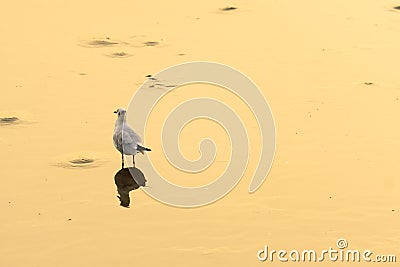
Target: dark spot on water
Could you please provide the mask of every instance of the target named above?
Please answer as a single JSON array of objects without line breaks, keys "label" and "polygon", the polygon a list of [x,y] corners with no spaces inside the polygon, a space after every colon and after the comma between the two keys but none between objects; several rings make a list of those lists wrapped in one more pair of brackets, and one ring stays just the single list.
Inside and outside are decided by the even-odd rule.
[{"label": "dark spot on water", "polygon": [[400,6],[397,6],[392,8],[395,8],[393,9],[400,10]]},{"label": "dark spot on water", "polygon": [[148,41],[143,43],[145,44],[143,45],[148,46],[155,46],[159,45],[159,42],[153,41]]},{"label": "dark spot on water", "polygon": [[124,52],[115,52],[117,53],[113,53],[112,55],[121,57],[126,56],[128,55]]},{"label": "dark spot on water", "polygon": [[226,6],[228,7],[220,8],[221,11],[230,11],[238,9],[236,8],[238,7],[230,6]]},{"label": "dark spot on water", "polygon": [[131,56],[131,55],[126,53],[122,51],[121,52],[117,52],[113,53],[110,55],[109,56],[109,57],[118,58],[123,58]]},{"label": "dark spot on water", "polygon": [[2,117],[4,118],[0,118],[0,125],[5,125],[14,124],[19,122],[19,118],[15,117]]},{"label": "dark spot on water", "polygon": [[83,164],[87,164],[95,162],[94,161],[93,159],[85,158],[78,158],[80,159],[76,159],[69,161],[70,163],[79,165]]},{"label": "dark spot on water", "polygon": [[149,74],[145,76],[145,77],[149,78],[153,76],[151,74]]},{"label": "dark spot on water", "polygon": [[364,82],[365,85],[373,85],[373,83],[371,82]]},{"label": "dark spot on water", "polygon": [[183,53],[179,53],[178,56],[182,56],[187,55]]},{"label": "dark spot on water", "polygon": [[100,159],[95,158],[87,156],[80,155],[79,157],[74,158],[70,158],[66,160],[62,160],[58,162],[54,163],[54,166],[71,169],[85,169],[98,167],[102,160]]},{"label": "dark spot on water", "polygon": [[111,42],[108,38],[107,40],[96,40],[90,41],[87,43],[91,46],[103,47],[108,46],[112,46],[118,44],[118,42],[112,41]]},{"label": "dark spot on water", "polygon": [[71,221],[73,219],[69,218],[68,221]]},{"label": "dark spot on water", "polygon": [[78,74],[82,76],[87,75],[86,73],[80,73]]},{"label": "dark spot on water", "polygon": [[394,212],[396,210],[393,209],[390,211]]},{"label": "dark spot on water", "polygon": [[19,120],[17,117],[2,117],[4,118],[0,118],[0,121],[6,123],[10,123],[15,122]]}]

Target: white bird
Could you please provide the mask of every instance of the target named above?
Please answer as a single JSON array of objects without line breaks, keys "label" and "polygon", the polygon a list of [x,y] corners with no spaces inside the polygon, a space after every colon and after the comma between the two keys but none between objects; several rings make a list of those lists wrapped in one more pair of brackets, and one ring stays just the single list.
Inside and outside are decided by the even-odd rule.
[{"label": "white bird", "polygon": [[118,116],[115,126],[113,137],[113,142],[116,149],[121,153],[122,157],[122,168],[124,168],[124,155],[133,155],[133,165],[135,168],[135,160],[134,158],[136,154],[140,152],[140,153],[144,154],[144,151],[151,151],[151,149],[142,146],[138,143],[141,143],[141,139],[139,135],[127,124],[126,119],[126,110],[122,108],[118,108],[115,112]]}]

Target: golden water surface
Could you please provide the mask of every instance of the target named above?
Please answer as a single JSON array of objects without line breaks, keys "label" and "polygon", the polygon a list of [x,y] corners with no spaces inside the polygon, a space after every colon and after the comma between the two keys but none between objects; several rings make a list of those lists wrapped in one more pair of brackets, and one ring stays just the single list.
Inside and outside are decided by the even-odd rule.
[{"label": "golden water surface", "polygon": [[[333,265],[328,259],[324,263],[260,262],[255,254],[266,245],[273,250],[335,249],[338,238],[346,238],[350,249],[368,249],[377,254],[395,254],[400,262],[400,77],[400,10],[394,9],[400,2],[375,0],[299,1],[280,0],[222,1],[130,1],[126,0],[102,1],[19,0],[3,2],[0,15],[0,266],[46,266],[240,266]],[[232,192],[214,204],[199,208],[188,209],[176,208],[159,203],[140,190],[131,192],[131,209],[120,208],[113,177],[120,167],[120,156],[113,146],[112,139],[116,107],[127,107],[132,96],[148,75],[179,63],[198,60],[218,62],[232,66],[250,77],[264,94],[274,115],[277,132],[277,149],[271,172],[259,190],[250,195],[247,190],[255,170],[260,149],[259,133],[254,118],[244,103],[220,88],[203,85],[198,94],[187,92],[184,86],[167,95],[149,118],[152,129],[145,138],[147,146],[152,147],[151,158],[160,172],[176,184],[196,186],[212,182],[223,171],[229,158],[229,139],[221,126],[209,121],[195,121],[182,131],[180,142],[183,154],[192,161],[199,157],[198,142],[205,137],[213,138],[219,149],[215,164],[203,173],[192,177],[173,168],[163,156],[159,132],[166,113],[179,103],[193,97],[219,97],[234,107],[245,123],[251,145],[250,160],[243,178]],[[360,266],[364,264],[341,262],[345,266]],[[139,154],[135,159],[139,169],[142,158]],[[235,10],[220,10],[233,5]]]}]

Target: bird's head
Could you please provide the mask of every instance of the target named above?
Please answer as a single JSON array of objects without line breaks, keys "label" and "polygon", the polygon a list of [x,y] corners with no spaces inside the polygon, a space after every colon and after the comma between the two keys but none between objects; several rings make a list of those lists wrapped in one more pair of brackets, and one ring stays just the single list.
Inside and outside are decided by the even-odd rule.
[{"label": "bird's head", "polygon": [[119,116],[117,117],[124,116],[126,114],[126,110],[122,108],[119,108],[113,112]]}]

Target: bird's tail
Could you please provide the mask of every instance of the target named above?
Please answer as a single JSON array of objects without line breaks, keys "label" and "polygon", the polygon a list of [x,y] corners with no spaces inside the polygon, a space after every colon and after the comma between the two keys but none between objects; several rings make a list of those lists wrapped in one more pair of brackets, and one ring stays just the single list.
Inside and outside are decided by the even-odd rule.
[{"label": "bird's tail", "polygon": [[141,153],[144,154],[144,151],[151,151],[151,149],[149,148],[144,147],[140,145],[139,146],[138,144],[136,149]]}]

